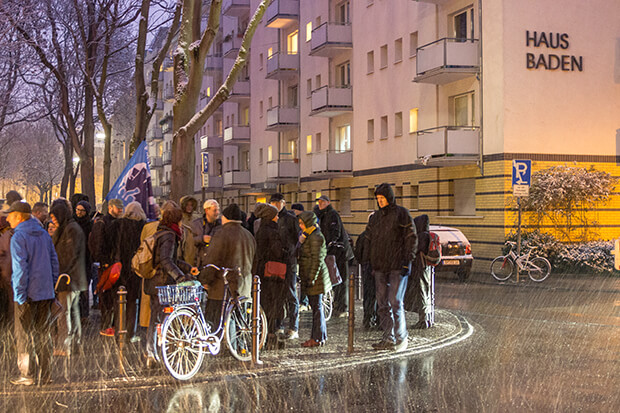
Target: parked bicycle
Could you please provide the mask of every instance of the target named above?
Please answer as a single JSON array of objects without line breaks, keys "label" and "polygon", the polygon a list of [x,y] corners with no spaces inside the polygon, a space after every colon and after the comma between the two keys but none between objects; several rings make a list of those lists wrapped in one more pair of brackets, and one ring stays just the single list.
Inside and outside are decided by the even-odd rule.
[{"label": "parked bicycle", "polygon": [[513,273],[516,266],[521,271],[526,272],[531,280],[537,282],[542,282],[548,277],[551,271],[551,265],[547,259],[543,257],[531,257],[532,252],[536,247],[532,246],[528,246],[528,252],[518,256],[513,250],[517,243],[510,241],[505,242],[510,248],[507,254],[494,259],[491,264],[491,273],[494,278],[499,281],[506,281]]},{"label": "parked bicycle", "polygon": [[[188,380],[198,372],[204,359],[205,354],[216,355],[220,352],[222,341],[225,337],[230,353],[240,361],[251,361],[252,331],[252,300],[246,297],[234,297],[229,288],[228,274],[233,273],[236,269],[222,268],[209,264],[202,268],[211,267],[222,272],[225,287],[219,323],[213,331],[210,323],[205,320],[201,305],[205,291],[202,285],[172,285],[157,287],[159,300],[167,315],[158,331],[158,342],[164,364],[172,376],[179,380]],[[259,324],[260,344],[258,348],[262,348],[267,337],[267,319],[261,307]]]}]

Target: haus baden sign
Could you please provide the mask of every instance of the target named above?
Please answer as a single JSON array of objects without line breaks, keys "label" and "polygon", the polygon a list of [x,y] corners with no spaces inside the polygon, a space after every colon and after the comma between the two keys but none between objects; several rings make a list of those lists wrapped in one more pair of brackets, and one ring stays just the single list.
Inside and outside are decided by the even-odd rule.
[{"label": "haus baden sign", "polygon": [[562,53],[570,48],[570,39],[568,33],[539,32],[526,30],[526,47],[530,48],[543,49],[543,54],[538,50],[526,53],[526,69],[556,71],[554,70],[583,72],[583,56],[578,56]]}]

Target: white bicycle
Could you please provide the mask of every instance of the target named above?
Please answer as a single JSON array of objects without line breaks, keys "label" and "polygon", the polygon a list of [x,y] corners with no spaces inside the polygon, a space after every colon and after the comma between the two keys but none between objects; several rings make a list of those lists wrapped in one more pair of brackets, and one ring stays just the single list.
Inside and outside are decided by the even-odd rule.
[{"label": "white bicycle", "polygon": [[506,255],[500,256],[494,259],[491,264],[491,273],[494,278],[499,281],[504,281],[511,277],[516,266],[521,271],[526,272],[531,280],[537,282],[542,282],[548,277],[551,271],[551,265],[547,259],[543,257],[531,257],[532,250],[536,248],[529,245],[527,253],[518,255],[512,250],[516,243],[508,240],[505,244],[510,246],[510,250]]}]

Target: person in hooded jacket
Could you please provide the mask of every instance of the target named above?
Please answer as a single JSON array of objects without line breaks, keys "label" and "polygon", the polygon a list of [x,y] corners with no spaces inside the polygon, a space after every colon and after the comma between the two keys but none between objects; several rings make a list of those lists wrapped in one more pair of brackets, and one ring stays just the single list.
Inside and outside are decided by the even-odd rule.
[{"label": "person in hooded jacket", "polygon": [[61,202],[54,202],[50,210],[50,217],[57,227],[52,239],[58,258],[60,274],[67,274],[71,278],[68,285],[65,280],[61,280],[58,287],[58,298],[64,306],[65,314],[58,318],[58,333],[56,339],[56,355],[67,355],[71,353],[73,346],[81,344],[82,330],[79,303],[80,292],[87,290],[87,281],[85,269],[85,236],[79,224],[73,219],[71,209],[66,201],[62,200]]},{"label": "person in hooded jacket", "polygon": [[411,264],[413,260],[417,246],[417,236],[413,228],[413,223],[408,210],[396,204],[393,190],[389,184],[383,183],[376,188],[375,195],[379,208],[370,218],[366,231],[370,253],[370,262],[375,280],[376,294],[380,324],[383,334],[382,340],[372,346],[378,350],[390,350],[403,351],[407,346],[407,333],[403,300]]},{"label": "person in hooded jacket", "polygon": [[416,228],[418,240],[418,245],[412,271],[412,286],[411,291],[415,309],[418,314],[419,320],[413,327],[415,329],[424,329],[432,327],[434,322],[434,307],[432,302],[431,291],[433,273],[434,269],[426,263],[423,254],[428,254],[429,244],[430,239],[429,237],[430,223],[428,215],[424,214],[414,218],[414,223]]},{"label": "person in hooded jacket", "polygon": [[308,297],[312,310],[313,321],[312,323],[311,338],[302,344],[302,347],[315,347],[324,345],[327,338],[326,325],[322,302],[324,294],[331,290],[332,286],[325,260],[327,254],[326,241],[317,224],[317,217],[313,212],[305,211],[298,216],[300,226],[302,233],[300,241],[299,274],[301,280],[302,290]]},{"label": "person in hooded jacket", "polygon": [[91,206],[88,201],[80,200],[74,208],[74,213],[73,218],[78,224],[81,227],[85,237],[84,241],[85,253],[85,271],[87,279],[87,289],[80,294],[79,306],[82,319],[88,318],[90,306],[89,305],[89,287],[92,288],[93,295],[96,287],[95,272],[93,271],[92,258],[87,244],[92,228],[92,221],[90,217]]},{"label": "person in hooded jacket", "polygon": [[141,242],[141,233],[146,221],[146,215],[140,203],[135,201],[128,204],[125,209],[124,216],[116,221],[118,238],[116,245],[118,249],[116,254],[119,258],[122,266],[120,276],[115,286],[125,286],[127,292],[126,321],[127,340],[137,341],[136,330],[136,317],[138,305],[138,300],[141,294],[141,279],[133,271],[131,265],[131,261]]},{"label": "person in hooded jacket", "polygon": [[193,267],[178,257],[178,249],[183,236],[181,225],[183,214],[179,206],[175,202],[169,201],[162,210],[162,217],[157,228],[155,245],[153,251],[153,264],[156,269],[155,275],[150,279],[144,279],[144,285],[145,293],[149,295],[151,309],[150,320],[147,332],[147,367],[151,368],[157,365],[155,354],[155,342],[149,338],[154,337],[156,325],[161,322],[162,314],[162,309],[160,304],[156,287],[174,284],[195,279],[187,273],[198,274],[197,268]]},{"label": "person in hooded jacket", "polygon": [[285,291],[286,285],[284,280],[272,277],[265,277],[265,265],[271,261],[286,263],[284,248],[278,224],[278,211],[276,207],[266,204],[261,204],[256,207],[254,212],[257,217],[261,219],[261,223],[256,235],[256,252],[253,265],[252,273],[261,276],[261,305],[265,312],[268,328],[267,349],[276,349],[278,343],[276,333],[278,329],[278,321],[284,318]]}]

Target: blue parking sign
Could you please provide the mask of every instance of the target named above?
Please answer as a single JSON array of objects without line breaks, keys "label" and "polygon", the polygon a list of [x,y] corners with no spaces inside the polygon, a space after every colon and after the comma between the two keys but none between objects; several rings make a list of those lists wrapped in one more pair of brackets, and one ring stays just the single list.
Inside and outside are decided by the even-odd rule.
[{"label": "blue parking sign", "polygon": [[519,185],[525,185],[529,187],[531,184],[531,160],[513,160],[512,167],[512,186]]},{"label": "blue parking sign", "polygon": [[206,152],[202,152],[202,172],[203,174],[207,174],[208,173],[209,165],[208,153]]}]

